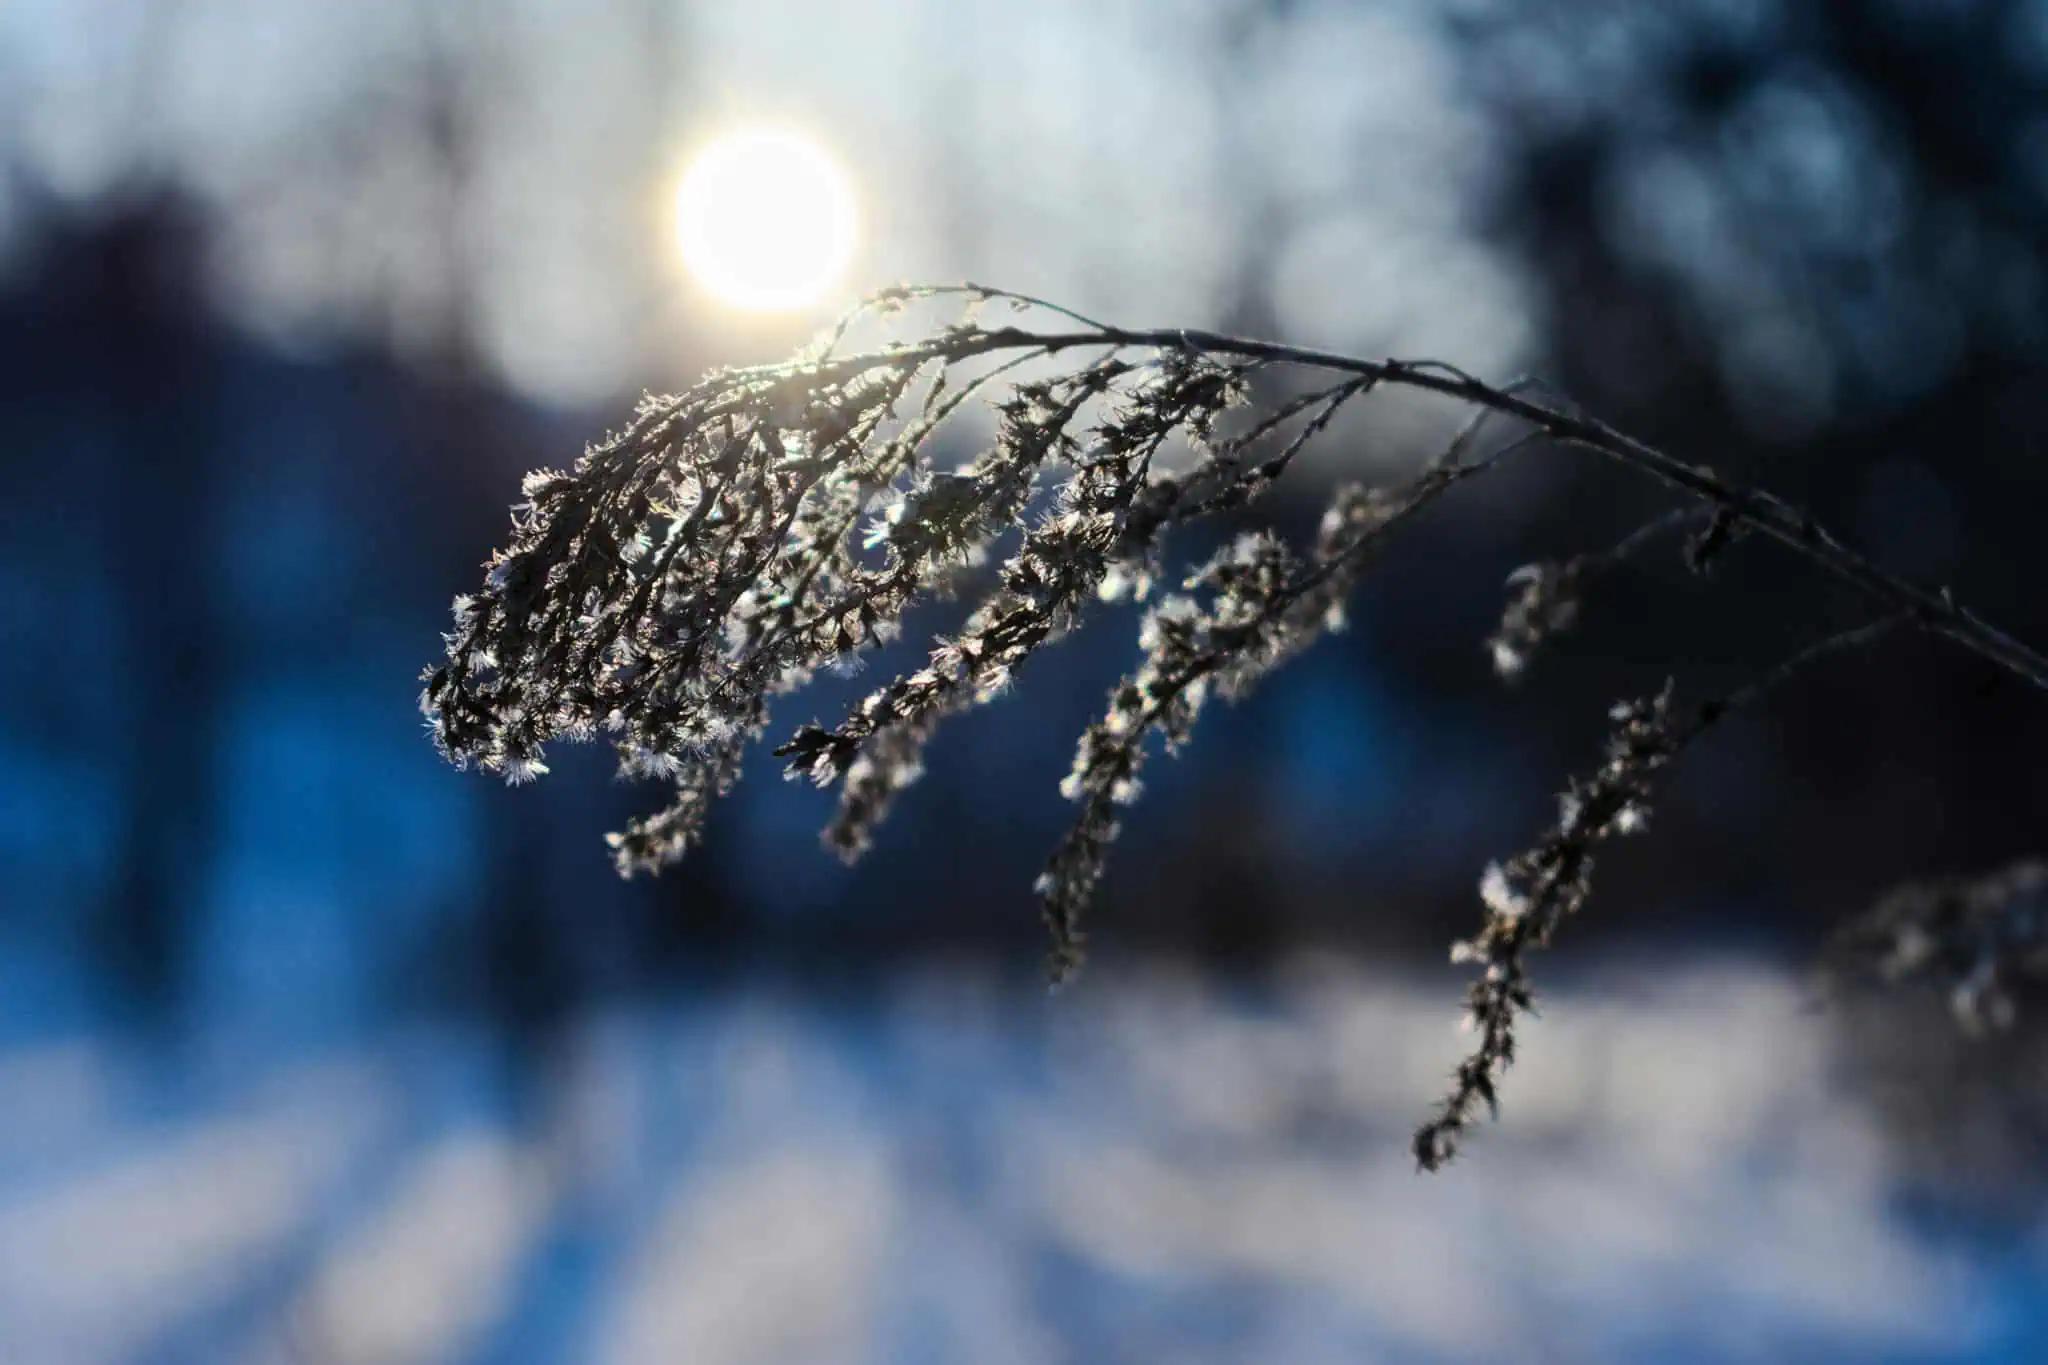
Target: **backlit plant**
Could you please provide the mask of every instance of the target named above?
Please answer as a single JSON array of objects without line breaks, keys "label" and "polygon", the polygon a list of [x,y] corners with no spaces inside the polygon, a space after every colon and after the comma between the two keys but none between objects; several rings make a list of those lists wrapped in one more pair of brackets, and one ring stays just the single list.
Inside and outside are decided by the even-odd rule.
[{"label": "backlit plant", "polygon": [[[769,732],[773,699],[897,636],[914,603],[971,590],[980,597],[919,666],[874,689],[832,723],[795,726],[774,748],[789,772],[839,792],[824,839],[850,861],[922,769],[924,747],[946,719],[1003,694],[1033,654],[1111,603],[1141,602],[1140,659],[1081,737],[1062,793],[1078,810],[1037,881],[1057,982],[1081,965],[1085,918],[1124,808],[1138,797],[1150,753],[1183,745],[1210,697],[1237,698],[1342,620],[1345,601],[1380,549],[1461,485],[1540,441],[1586,446],[1669,491],[1673,510],[1612,549],[1519,569],[1489,649],[1498,672],[1511,676],[1576,615],[1585,585],[1668,530],[1690,527],[1686,553],[1701,571],[1741,534],[1773,540],[1868,596],[1869,623],[1818,641],[1735,694],[1681,705],[1673,688],[1613,705],[1607,752],[1561,794],[1557,821],[1526,849],[1484,869],[1481,928],[1452,952],[1475,969],[1466,1008],[1477,1041],[1414,1143],[1418,1162],[1434,1169],[1452,1156],[1515,1057],[1517,1021],[1534,1000],[1526,961],[1588,897],[1597,846],[1642,827],[1665,767],[1720,718],[1810,662],[1900,628],[1934,632],[2044,687],[2048,661],[1951,600],[1887,573],[1786,503],[1644,445],[1527,385],[1493,386],[1443,363],[1370,360],[1192,330],[1124,330],[1006,291],[968,285],[887,290],[786,363],[712,372],[683,393],[645,398],[627,428],[592,446],[570,470],[532,473],[480,591],[457,598],[444,661],[427,671],[421,703],[442,753],[518,783],[539,775],[551,741],[607,739],[626,774],[666,780],[668,804],[609,837],[621,873],[659,869],[699,839],[710,803],[736,781],[745,750]],[[1173,528],[1243,507],[1271,487],[1347,407],[1389,388],[1427,391],[1470,409],[1455,440],[1403,480],[1337,489],[1311,542],[1296,548],[1268,530],[1244,533],[1190,573],[1170,575],[1162,544]],[[1907,892],[1872,918],[1863,936],[1893,974],[1947,965],[1971,1017],[2003,1018],[2001,981],[2042,959],[2039,928],[2011,929],[2003,911],[2018,901],[2039,910],[2041,875],[2032,867],[1981,882]],[[1016,310],[1005,326],[968,317],[868,349],[842,353],[850,328],[948,295]],[[940,465],[947,424],[975,400],[994,404],[995,438],[965,465]]]}]

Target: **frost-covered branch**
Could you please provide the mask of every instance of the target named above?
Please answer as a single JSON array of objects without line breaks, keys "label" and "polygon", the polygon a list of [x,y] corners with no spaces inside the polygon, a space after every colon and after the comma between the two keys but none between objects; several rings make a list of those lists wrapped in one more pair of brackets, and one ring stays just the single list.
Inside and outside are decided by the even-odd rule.
[{"label": "frost-covered branch", "polygon": [[1113,812],[1137,799],[1148,739],[1158,733],[1169,752],[1184,744],[1211,687],[1231,701],[1243,696],[1273,668],[1343,622],[1343,603],[1381,540],[1481,465],[1441,465],[1392,495],[1351,485],[1340,492],[1324,516],[1313,553],[1304,563],[1270,532],[1247,533],[1188,579],[1185,588],[1207,592],[1209,601],[1170,595],[1149,613],[1140,634],[1142,666],[1112,689],[1107,714],[1084,732],[1062,793],[1082,808],[1037,883],[1054,946],[1050,965],[1057,984],[1080,966],[1084,937],[1080,925],[1119,827]]},{"label": "frost-covered branch", "polygon": [[[771,722],[776,699],[896,638],[915,604],[976,589],[981,594],[920,664],[875,688],[834,722],[800,725],[775,749],[790,774],[839,788],[825,841],[846,859],[861,855],[894,802],[921,774],[924,749],[947,718],[1002,695],[1034,655],[1108,607],[1147,600],[1169,568],[1165,542],[1176,526],[1244,508],[1329,437],[1339,414],[1390,387],[1427,391],[1465,405],[1469,420],[1446,450],[1404,481],[1339,493],[1312,545],[1295,550],[1267,531],[1243,536],[1143,614],[1140,662],[1082,737],[1065,793],[1080,809],[1039,880],[1056,981],[1079,965],[1085,913],[1154,734],[1169,750],[1184,742],[1207,695],[1239,696],[1334,625],[1380,543],[1457,484],[1532,443],[1557,442],[1595,449],[1679,495],[1676,507],[1611,549],[1524,569],[1491,648],[1504,673],[1572,620],[1586,584],[1677,526],[1693,525],[1687,558],[1701,569],[1744,531],[1778,543],[1871,597],[1883,621],[1934,631],[2036,684],[2048,687],[2048,661],[1953,601],[1889,574],[1783,502],[1649,447],[1521,384],[1493,386],[1442,362],[1365,359],[1197,330],[1118,328],[1029,296],[971,285],[885,291],[788,362],[711,372],[682,393],[645,398],[627,427],[590,447],[572,468],[528,475],[505,548],[490,557],[480,591],[457,598],[444,659],[426,672],[421,704],[442,753],[519,783],[544,773],[548,743],[606,738],[624,774],[667,781],[669,803],[610,837],[620,872],[651,871],[683,855]],[[1667,692],[1619,706],[1605,763],[1568,791],[1556,826],[1529,850],[1487,872],[1485,927],[1460,953],[1485,966],[1468,1005],[1481,1042],[1415,1150],[1426,1166],[1445,1160],[1513,1056],[1513,1021],[1531,1000],[1524,958],[1587,898],[1593,846],[1640,824],[1657,773],[1721,711],[1759,694],[1811,658],[1864,641],[1875,627],[1826,640],[1743,692],[1680,719]],[[950,296],[1039,316],[1043,328],[959,322],[909,331],[902,308]],[[940,459],[960,412],[979,399],[994,404],[994,439],[964,464]],[[863,319],[896,327],[903,339],[851,354],[839,349]],[[1474,457],[1489,421],[1516,428],[1488,454]]]},{"label": "frost-covered branch", "polygon": [[1887,618],[1827,636],[1805,647],[1738,690],[1685,711],[1675,704],[1672,683],[1651,698],[1618,702],[1609,711],[1613,725],[1602,764],[1588,777],[1574,779],[1560,795],[1557,821],[1531,847],[1506,861],[1488,864],[1479,885],[1486,916],[1478,934],[1451,947],[1452,962],[1479,964],[1481,972],[1468,991],[1466,1021],[1479,1040],[1457,1067],[1450,1092],[1414,1137],[1413,1151],[1419,1165],[1434,1171],[1452,1158],[1481,1109],[1498,1115],[1498,1081],[1517,1056],[1516,1019],[1534,1007],[1526,956],[1548,945],[1560,922],[1583,907],[1591,892],[1595,850],[1609,839],[1642,831],[1647,825],[1654,788],[1663,769],[1726,714],[1755,702],[1823,658],[1869,645],[1907,621],[1904,616]]},{"label": "frost-covered branch", "polygon": [[[1554,440],[1593,449],[1717,510],[1728,528],[1756,530],[1872,596],[1884,609],[1909,610],[1924,625],[2041,687],[2048,688],[2048,658],[1959,605],[1947,591],[1926,589],[1888,572],[1841,541],[1809,515],[1771,494],[1727,482],[1707,467],[1682,461],[1588,416],[1531,399],[1507,387],[1492,386],[1443,361],[1376,360],[1195,329],[1127,329],[1091,322],[1083,332],[1041,332],[1011,327],[979,332],[964,351],[951,341],[916,343],[885,352],[881,356],[970,355],[1037,345],[1052,354],[1072,348],[1107,344],[1121,347],[1177,349],[1203,355],[1346,373],[1387,385],[1430,391],[1527,422]],[[970,285],[907,288],[885,296],[894,299],[954,292],[1044,306],[1041,301],[991,288]],[[874,357],[852,357],[837,364],[859,366]]]}]

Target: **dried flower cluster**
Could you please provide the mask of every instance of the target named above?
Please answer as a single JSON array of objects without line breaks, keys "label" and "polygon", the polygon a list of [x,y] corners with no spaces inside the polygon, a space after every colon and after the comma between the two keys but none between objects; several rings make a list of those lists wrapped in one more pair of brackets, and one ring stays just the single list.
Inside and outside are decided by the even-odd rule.
[{"label": "dried flower cluster", "polygon": [[1482,973],[1468,990],[1467,1019],[1480,1041],[1457,1068],[1453,1087],[1434,1117],[1415,1134],[1414,1152],[1420,1166],[1434,1170],[1452,1157],[1481,1105],[1497,1113],[1497,1080],[1515,1058],[1517,1016],[1534,1005],[1525,956],[1532,949],[1547,946],[1561,920],[1583,907],[1592,890],[1593,850],[1611,837],[1639,832],[1647,823],[1652,779],[1701,727],[1676,723],[1670,685],[1653,698],[1617,703],[1609,714],[1614,725],[1603,764],[1588,778],[1574,780],[1560,796],[1557,822],[1533,845],[1504,863],[1489,863],[1479,885],[1486,916],[1480,933],[1451,947],[1453,962],[1479,964]]},{"label": "dried flower cluster", "polygon": [[[1662,483],[1684,505],[1607,552],[1521,570],[1491,653],[1507,674],[1575,616],[1585,584],[1670,525],[1700,521],[1689,556],[1700,569],[1739,532],[1759,533],[1866,591],[1890,615],[1806,650],[1744,692],[1680,718],[1669,692],[1619,706],[1605,762],[1565,792],[1557,823],[1528,850],[1486,872],[1484,926],[1456,955],[1481,966],[1467,1008],[1480,1040],[1415,1149],[1425,1167],[1447,1160],[1515,1054],[1514,1021],[1532,1002],[1525,956],[1588,898],[1594,846],[1641,826],[1656,773],[1717,715],[1814,659],[1902,623],[1937,632],[2044,686],[2048,662],[1952,602],[1889,576],[1773,497],[1737,488],[1580,415],[1432,362],[1371,361],[1203,332],[1119,329],[1025,296],[973,285],[886,291],[790,362],[712,372],[684,393],[644,399],[630,425],[590,448],[571,469],[530,474],[505,548],[490,559],[481,591],[457,598],[444,661],[427,671],[421,705],[443,755],[519,783],[543,773],[549,742],[607,738],[624,774],[667,781],[668,804],[609,838],[624,875],[676,860],[700,837],[709,805],[737,779],[745,750],[769,731],[773,699],[897,636],[913,604],[980,586],[982,596],[921,664],[871,691],[834,724],[797,727],[776,750],[790,773],[839,790],[825,841],[846,859],[860,856],[897,795],[920,776],[923,749],[945,718],[1001,695],[1030,657],[1105,604],[1144,600],[1140,661],[1082,737],[1063,792],[1079,809],[1038,882],[1057,981],[1080,964],[1085,918],[1123,807],[1138,797],[1149,744],[1182,745],[1209,694],[1235,698],[1342,619],[1343,604],[1381,543],[1456,485],[1539,439],[1587,446]],[[1312,544],[1295,550],[1267,531],[1244,535],[1154,603],[1172,527],[1243,506],[1275,482],[1346,406],[1387,385],[1426,390],[1467,405],[1473,417],[1446,450],[1403,484],[1338,492]],[[887,319],[942,296],[966,296],[970,316],[870,350],[839,353],[856,319]],[[997,424],[989,447],[956,468],[938,462],[949,421],[980,394],[993,397]],[[1058,322],[1047,331],[978,323],[971,309],[993,300]],[[1519,422],[1520,435],[1475,459],[1486,419]]]},{"label": "dried flower cluster", "polygon": [[1960,1025],[1973,1034],[2010,1028],[2017,1014],[2013,990],[2021,981],[2048,978],[2048,862],[2027,859],[1991,874],[1973,878],[1948,878],[1905,885],[1885,895],[1863,916],[1845,925],[1830,951],[1830,974],[1838,979],[1871,973],[1887,983],[1923,977],[1947,988],[1950,1006]]},{"label": "dried flower cluster", "polygon": [[1395,495],[1353,486],[1341,490],[1324,517],[1313,551],[1304,560],[1269,532],[1245,534],[1185,582],[1206,597],[1169,596],[1147,614],[1139,636],[1142,665],[1112,690],[1106,715],[1084,732],[1062,794],[1082,808],[1036,884],[1053,941],[1052,970],[1058,982],[1080,965],[1083,936],[1080,926],[1118,828],[1114,809],[1137,799],[1148,740],[1157,733],[1169,753],[1185,742],[1210,690],[1230,700],[1241,698],[1270,670],[1343,622],[1343,603],[1382,536],[1479,465],[1443,465],[1432,469]]},{"label": "dried flower cluster", "polygon": [[1705,573],[1730,534],[1723,516],[1708,517],[1698,508],[1677,508],[1649,522],[1607,550],[1522,565],[1507,577],[1510,594],[1499,626],[1486,643],[1498,676],[1512,681],[1522,673],[1538,649],[1553,636],[1563,633],[1577,620],[1586,588],[1670,529],[1696,521],[1705,524],[1699,535],[1687,543],[1687,562],[1696,573]]}]

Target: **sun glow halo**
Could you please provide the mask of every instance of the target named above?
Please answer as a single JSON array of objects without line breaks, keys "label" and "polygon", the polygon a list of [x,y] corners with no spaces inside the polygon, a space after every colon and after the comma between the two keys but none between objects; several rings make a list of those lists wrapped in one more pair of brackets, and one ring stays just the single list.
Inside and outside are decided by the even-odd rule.
[{"label": "sun glow halo", "polygon": [[851,261],[855,238],[854,197],[847,177],[826,149],[804,135],[783,129],[757,128],[728,133],[704,147],[685,172],[676,196],[678,239],[684,264],[705,289],[729,306],[750,311],[790,311],[818,302]]}]

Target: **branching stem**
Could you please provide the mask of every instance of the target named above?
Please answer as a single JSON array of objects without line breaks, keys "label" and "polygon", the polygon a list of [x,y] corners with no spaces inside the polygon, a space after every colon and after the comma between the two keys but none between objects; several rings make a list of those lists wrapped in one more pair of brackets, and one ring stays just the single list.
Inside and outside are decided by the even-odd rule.
[{"label": "branching stem", "polygon": [[1527,422],[1552,440],[1591,449],[1719,510],[1737,524],[1768,536],[1889,608],[2038,686],[2048,690],[2048,658],[1957,603],[1946,589],[1930,590],[1893,575],[1842,542],[1813,519],[1773,495],[1732,484],[1705,467],[1686,463],[1601,421],[1542,403],[1438,363],[1366,359],[1329,351],[1190,329],[1130,329],[1095,324],[1080,332],[1042,332],[1010,327],[943,336],[885,353],[846,357],[823,368],[851,368],[916,358],[944,357],[950,361],[1020,348],[1038,348],[1049,354],[1080,346],[1175,349],[1329,370],[1383,383],[1436,393]]}]

